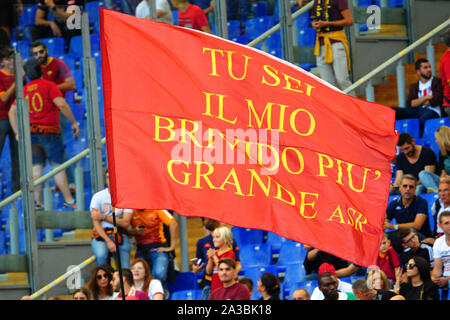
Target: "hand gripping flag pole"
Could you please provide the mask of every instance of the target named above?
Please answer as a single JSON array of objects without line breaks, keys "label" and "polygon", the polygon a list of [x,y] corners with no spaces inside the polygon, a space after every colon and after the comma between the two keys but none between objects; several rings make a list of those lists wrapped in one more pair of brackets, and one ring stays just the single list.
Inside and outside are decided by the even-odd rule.
[{"label": "hand gripping flag pole", "polygon": [[120,254],[118,236],[117,231],[116,218],[115,213],[115,209],[116,208],[112,207],[113,226],[114,226],[113,230],[115,243],[116,247],[116,260],[118,267],[120,283],[120,285],[122,300],[125,300],[125,296],[123,279],[122,272],[121,261]]}]

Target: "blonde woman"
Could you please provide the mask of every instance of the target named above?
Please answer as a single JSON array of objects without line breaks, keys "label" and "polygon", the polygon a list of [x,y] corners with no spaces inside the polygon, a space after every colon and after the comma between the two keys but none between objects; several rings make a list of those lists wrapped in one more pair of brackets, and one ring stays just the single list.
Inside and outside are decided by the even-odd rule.
[{"label": "blonde woman", "polygon": [[391,290],[391,284],[385,273],[380,269],[372,269],[368,272],[367,279],[367,285],[369,289],[384,290]]},{"label": "blonde woman", "polygon": [[419,173],[419,179],[428,192],[432,192],[437,193],[440,178],[446,178],[450,173],[450,160],[449,156],[450,150],[450,127],[446,126],[442,126],[435,132],[436,142],[440,148],[438,165],[436,169],[436,173],[432,173],[424,170]]},{"label": "blonde woman", "polygon": [[223,285],[218,276],[218,268],[217,268],[219,260],[226,257],[232,258],[233,260],[237,260],[234,252],[232,249],[232,244],[233,240],[231,230],[227,227],[223,226],[215,229],[212,234],[214,246],[217,249],[212,249],[212,248],[207,251],[208,261],[205,272],[209,275],[212,275],[211,286],[211,292],[223,286]]}]

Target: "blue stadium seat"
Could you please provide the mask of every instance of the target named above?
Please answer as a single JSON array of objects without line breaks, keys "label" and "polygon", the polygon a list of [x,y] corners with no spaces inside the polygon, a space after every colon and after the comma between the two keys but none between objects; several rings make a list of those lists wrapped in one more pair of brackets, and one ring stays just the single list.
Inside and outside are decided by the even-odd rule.
[{"label": "blue stadium seat", "polygon": [[171,294],[170,299],[171,300],[201,300],[202,294],[202,290],[200,289],[194,289],[190,290],[186,290],[176,291]]},{"label": "blue stadium seat", "polygon": [[434,218],[431,212],[431,209],[434,203],[438,198],[439,200],[439,194],[437,193],[426,193],[419,195],[426,200],[428,204],[428,218],[431,230],[434,231]]},{"label": "blue stadium seat", "polygon": [[235,42],[238,43],[246,45],[247,44],[250,42],[246,36],[235,36],[237,37],[233,37],[231,38],[230,36],[230,40]]},{"label": "blue stadium seat", "polygon": [[295,290],[301,288],[306,290],[309,294],[311,296],[314,290],[317,285],[317,281],[302,281],[298,282],[292,283],[290,287],[285,287],[285,292],[287,296],[288,294],[289,300],[292,300],[292,296]]},{"label": "blue stadium seat", "polygon": [[254,291],[251,297],[252,300],[256,300],[260,298],[262,296],[261,295],[257,289],[256,291],[257,282],[261,277],[264,273],[271,273],[277,276],[278,276],[277,272],[277,268],[273,265],[263,265],[261,266],[249,267],[244,269],[243,276],[248,278],[252,280],[254,287]]},{"label": "blue stadium seat", "polygon": [[198,289],[197,282],[197,278],[194,272],[179,272],[176,276],[175,284],[167,283],[167,288],[171,294],[172,293],[176,291]]},{"label": "blue stadium seat", "polygon": [[404,0],[388,0],[388,7],[391,8],[400,8],[404,7]]},{"label": "blue stadium seat", "polygon": [[282,48],[272,48],[269,50],[269,54],[270,54],[281,59],[283,59],[283,55]]},{"label": "blue stadium seat", "polygon": [[298,263],[290,264],[286,265],[286,268],[284,277],[284,281],[285,285],[289,287],[297,282],[301,281],[301,280],[305,275],[306,277],[306,272],[304,267],[303,262],[302,263]]},{"label": "blue stadium seat", "polygon": [[269,15],[268,14],[268,3],[265,1],[255,1],[257,2],[252,2],[251,5],[254,13],[256,17],[265,16]]},{"label": "blue stadium seat", "polygon": [[174,23],[174,25],[178,25],[178,10],[172,10],[172,14]]},{"label": "blue stadium seat", "polygon": [[253,40],[264,32],[271,28],[274,24],[274,18],[271,16],[261,16],[263,17],[250,18],[246,20],[245,25],[245,33],[244,35]]},{"label": "blue stadium seat", "polygon": [[439,129],[442,126],[450,126],[450,119],[447,117],[443,117],[441,118],[429,119],[425,121],[424,125],[423,136],[422,135],[424,145],[429,147],[435,152],[438,157],[439,154],[439,148],[436,142],[435,141],[435,131]]},{"label": "blue stadium seat", "polygon": [[38,40],[44,42],[48,50],[49,57],[50,56],[59,56],[64,55],[64,51],[65,45],[64,38],[60,37],[53,37],[49,38],[42,38]]},{"label": "blue stadium seat", "polygon": [[395,130],[396,130],[400,133],[408,133],[415,139],[420,138],[420,129],[419,120],[416,118],[413,118],[409,119],[395,120]]},{"label": "blue stadium seat", "polygon": [[263,266],[272,264],[272,253],[270,245],[262,243],[263,244],[252,244],[244,245],[239,247],[239,258],[243,269],[255,266]]},{"label": "blue stadium seat", "polygon": [[[76,57],[78,57],[83,58],[82,35],[72,36],[69,47],[69,53]],[[90,35],[91,51],[92,52],[99,52],[100,50],[100,38],[99,34],[95,33]]]},{"label": "blue stadium seat", "polygon": [[282,46],[281,34],[280,31],[277,31],[277,32],[273,34],[269,37],[266,39],[266,43],[269,48],[269,50],[271,49],[275,49],[283,47]]},{"label": "blue stadium seat", "polygon": [[311,28],[311,23],[310,16],[308,13],[304,13],[298,17],[295,21],[295,25],[296,25],[298,30],[301,30],[307,28]]},{"label": "blue stadium seat", "polygon": [[38,6],[36,5],[32,5],[34,6],[24,6],[22,16],[20,16],[18,21],[18,25],[23,27],[28,26],[34,26],[35,24],[35,17]]},{"label": "blue stadium seat", "polygon": [[235,37],[237,37],[241,35],[241,25],[240,20],[229,20],[227,21],[228,31],[228,38],[231,39]]},{"label": "blue stadium seat", "polygon": [[308,73],[311,69],[316,67],[317,66],[316,63],[300,63],[300,67],[306,71],[308,71]]},{"label": "blue stadium seat", "polygon": [[21,41],[12,42],[11,44],[21,55],[23,59],[29,59],[27,58],[31,57],[31,42],[27,40],[19,40]]},{"label": "blue stadium seat", "polygon": [[266,243],[270,244],[272,249],[272,254],[277,254],[280,252],[281,244],[287,241],[292,241],[288,239],[278,235],[272,232],[268,232],[267,234],[267,238]]},{"label": "blue stadium seat", "polygon": [[280,273],[286,271],[286,266],[289,264],[303,263],[306,255],[306,251],[303,247],[303,244],[293,241],[287,241],[283,243],[280,248],[280,251],[276,265]]},{"label": "blue stadium seat", "polygon": [[231,230],[233,238],[236,242],[236,244],[240,247],[244,245],[253,244],[259,244],[263,243],[264,234],[263,230],[244,228],[234,226]]},{"label": "blue stadium seat", "polygon": [[94,26],[99,19],[99,2],[97,1],[92,1],[90,2],[86,2],[85,9],[88,14],[89,20],[89,24],[90,26]]},{"label": "blue stadium seat", "polygon": [[316,31],[312,28],[307,28],[299,30],[298,35],[298,45],[301,46],[314,46],[316,38]]}]

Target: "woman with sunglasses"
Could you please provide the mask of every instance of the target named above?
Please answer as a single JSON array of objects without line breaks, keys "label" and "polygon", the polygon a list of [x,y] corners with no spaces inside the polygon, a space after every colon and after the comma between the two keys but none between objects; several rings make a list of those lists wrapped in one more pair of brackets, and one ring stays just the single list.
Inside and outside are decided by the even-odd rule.
[{"label": "woman with sunglasses", "polygon": [[145,292],[148,296],[150,300],[163,300],[164,294],[164,290],[161,281],[152,277],[149,265],[143,258],[135,258],[130,265],[130,270],[132,271],[134,283],[133,288],[136,290]]},{"label": "woman with sunglasses", "polygon": [[423,258],[419,256],[414,256],[416,257],[411,258],[406,265],[406,269],[407,281],[400,285],[400,295],[404,296],[408,300],[440,300],[439,287],[431,280],[430,269],[430,265],[428,261]]},{"label": "woman with sunglasses", "polygon": [[112,274],[109,266],[101,265],[94,268],[91,275],[91,278],[87,286],[91,294],[92,300],[114,300],[113,289],[111,282],[112,278]]}]

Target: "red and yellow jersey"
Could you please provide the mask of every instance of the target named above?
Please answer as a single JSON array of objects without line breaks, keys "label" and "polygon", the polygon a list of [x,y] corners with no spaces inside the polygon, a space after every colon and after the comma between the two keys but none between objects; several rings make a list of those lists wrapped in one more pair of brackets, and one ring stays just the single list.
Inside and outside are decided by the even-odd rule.
[{"label": "red and yellow jersey", "polygon": [[43,79],[48,80],[57,84],[58,85],[64,82],[68,78],[72,77],[72,73],[71,73],[70,69],[65,62],[56,58],[50,57],[45,65],[41,65],[42,75]]},{"label": "red and yellow jersey", "polygon": [[142,209],[140,210],[134,210],[133,215],[131,222],[132,227],[135,228],[140,225],[144,225],[146,228],[144,232],[140,235],[136,237],[137,244],[163,244],[167,242],[167,240],[164,235],[164,224],[168,225],[175,219],[170,213],[165,210],[148,210]]},{"label": "red and yellow jersey", "polygon": [[24,86],[24,95],[29,105],[29,112],[30,124],[34,123],[47,126],[59,128],[59,110],[53,101],[55,98],[63,96],[60,90],[55,83],[42,79],[38,79],[29,82],[28,84]]},{"label": "red and yellow jersey", "polygon": [[[13,73],[9,73],[2,69],[1,71],[0,69],[0,95],[4,94],[11,86],[14,82],[14,75]],[[0,119],[8,119],[8,112],[12,103],[14,100],[14,94],[9,100],[4,103],[1,99],[0,102]]]}]

